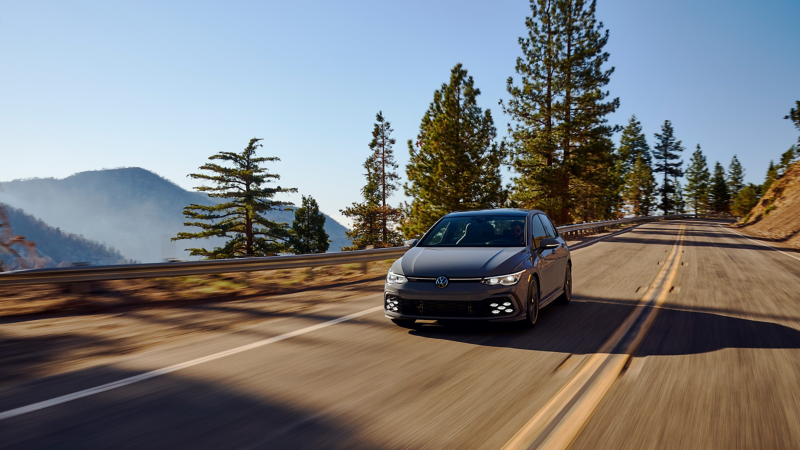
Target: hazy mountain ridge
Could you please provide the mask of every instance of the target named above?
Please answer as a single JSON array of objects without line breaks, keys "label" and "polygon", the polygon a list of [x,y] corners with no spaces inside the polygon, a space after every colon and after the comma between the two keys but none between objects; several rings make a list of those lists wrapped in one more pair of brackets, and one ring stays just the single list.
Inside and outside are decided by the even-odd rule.
[{"label": "hazy mountain ridge", "polygon": [[[184,226],[183,208],[190,204],[210,205],[217,202],[203,193],[187,191],[152,172],[139,168],[122,168],[82,172],[63,179],[52,178],[17,180],[1,183],[5,192],[0,192],[0,202],[22,209],[51,225],[116,248],[126,257],[144,262],[154,262],[169,258],[189,259],[185,248],[220,246],[223,239],[196,240],[172,242],[168,240],[188,228]],[[346,228],[327,216],[325,227],[332,241],[330,250],[335,251],[350,243],[345,234]],[[295,217],[292,211],[273,211],[266,215],[271,219],[291,223]]]},{"label": "hazy mountain ridge", "polygon": [[[49,267],[64,266],[79,262],[91,265],[101,265],[122,264],[128,262],[118,251],[78,235],[64,232],[47,224],[41,220],[26,213],[23,210],[5,206],[13,233],[37,244],[37,251],[42,267]],[[10,255],[0,254],[0,260],[4,260],[7,266],[15,267],[15,263]],[[27,253],[23,249],[21,253]]]}]

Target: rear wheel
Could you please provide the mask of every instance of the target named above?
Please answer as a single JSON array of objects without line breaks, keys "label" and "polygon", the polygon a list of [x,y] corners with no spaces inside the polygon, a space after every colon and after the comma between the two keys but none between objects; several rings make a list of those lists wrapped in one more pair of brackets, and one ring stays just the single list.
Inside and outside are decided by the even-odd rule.
[{"label": "rear wheel", "polygon": [[566,305],[570,303],[571,298],[572,284],[571,267],[568,263],[566,271],[562,295],[557,299],[557,303]]},{"label": "rear wheel", "polygon": [[416,320],[412,319],[391,319],[392,322],[401,327],[408,328],[413,328],[415,324]]},{"label": "rear wheel", "polygon": [[525,325],[530,328],[533,328],[538,319],[539,311],[539,286],[537,278],[532,278],[531,282],[530,291],[526,307],[526,320]]}]

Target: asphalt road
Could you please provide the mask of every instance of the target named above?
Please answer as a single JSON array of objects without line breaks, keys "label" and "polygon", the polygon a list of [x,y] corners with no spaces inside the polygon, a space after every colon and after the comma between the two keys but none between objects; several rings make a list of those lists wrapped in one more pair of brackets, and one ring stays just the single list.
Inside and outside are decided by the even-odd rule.
[{"label": "asphalt road", "polygon": [[[268,321],[238,332],[179,347],[121,359],[115,363],[7,386],[0,390],[0,448],[265,448],[389,448],[472,449],[557,448],[552,438],[574,449],[696,448],[701,449],[800,448],[800,254],[776,252],[709,221],[673,221],[647,224],[574,250],[574,296],[571,305],[546,307],[533,331],[507,326],[442,326],[433,322],[411,330],[397,327],[382,316],[380,291],[368,292],[352,301],[334,303],[315,313]],[[630,326],[631,347],[608,350],[608,342]],[[631,325],[636,313],[651,319]],[[645,308],[641,302],[650,297],[656,307]],[[326,303],[324,290],[310,293]]]}]

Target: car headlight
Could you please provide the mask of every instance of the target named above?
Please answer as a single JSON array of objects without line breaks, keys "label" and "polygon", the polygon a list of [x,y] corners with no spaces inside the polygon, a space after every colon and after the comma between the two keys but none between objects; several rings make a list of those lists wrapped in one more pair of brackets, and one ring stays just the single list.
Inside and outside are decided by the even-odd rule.
[{"label": "car headlight", "polygon": [[519,272],[511,274],[492,277],[487,277],[481,280],[481,283],[492,286],[496,285],[500,285],[509,286],[517,284],[525,272],[525,270]]},{"label": "car headlight", "polygon": [[388,284],[402,284],[407,283],[408,280],[405,276],[393,273],[390,269],[386,279]]}]

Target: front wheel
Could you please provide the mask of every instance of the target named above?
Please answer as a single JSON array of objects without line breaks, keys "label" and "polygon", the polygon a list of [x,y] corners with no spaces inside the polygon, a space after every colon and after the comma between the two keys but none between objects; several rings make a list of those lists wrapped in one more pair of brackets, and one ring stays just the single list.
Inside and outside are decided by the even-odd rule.
[{"label": "front wheel", "polygon": [[563,289],[564,291],[561,296],[557,299],[557,303],[566,305],[570,303],[571,297],[572,287],[572,283],[571,266],[567,265]]},{"label": "front wheel", "polygon": [[537,278],[533,278],[531,281],[530,291],[526,307],[526,318],[525,325],[529,328],[533,328],[538,319],[539,311],[539,287]]}]

